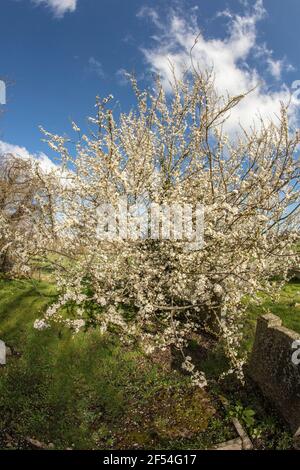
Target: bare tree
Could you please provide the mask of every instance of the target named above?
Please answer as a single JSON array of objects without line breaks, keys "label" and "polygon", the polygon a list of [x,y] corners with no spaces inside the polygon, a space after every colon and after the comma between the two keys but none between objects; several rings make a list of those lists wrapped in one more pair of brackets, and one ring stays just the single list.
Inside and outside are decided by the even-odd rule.
[{"label": "bare tree", "polygon": [[33,165],[31,161],[20,158],[10,154],[0,156],[0,272],[7,274],[13,272],[20,259],[20,254],[25,255],[25,251],[22,247],[27,238],[30,238],[34,226],[41,217],[41,208],[37,198],[41,185],[36,173],[33,169]]}]

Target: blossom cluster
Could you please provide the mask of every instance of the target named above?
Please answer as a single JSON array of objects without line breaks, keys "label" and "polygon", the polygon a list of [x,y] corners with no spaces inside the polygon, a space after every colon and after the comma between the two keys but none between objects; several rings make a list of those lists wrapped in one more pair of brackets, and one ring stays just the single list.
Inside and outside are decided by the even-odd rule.
[{"label": "blossom cluster", "polygon": [[[69,139],[44,131],[46,139],[59,156],[61,176],[44,176],[44,212],[47,216],[36,237],[37,252],[52,265],[61,295],[58,300],[35,325],[40,329],[57,322],[78,331],[89,326],[98,326],[103,333],[117,332],[123,340],[139,341],[147,353],[174,345],[183,353],[183,367],[192,374],[194,384],[202,387],[207,383],[204,374],[196,369],[184,352],[190,335],[204,331],[220,339],[231,364],[231,369],[241,376],[244,361],[240,349],[247,302],[259,302],[259,292],[277,293],[279,284],[285,282],[297,259],[294,246],[299,238],[299,162],[297,158],[298,137],[288,124],[288,110],[282,106],[281,116],[274,122],[261,122],[260,128],[247,132],[242,129],[239,135],[231,139],[223,133],[223,124],[232,109],[243,97],[220,97],[215,93],[213,81],[210,76],[195,71],[190,78],[174,81],[172,96],[166,96],[158,78],[154,89],[140,91],[135,78],[130,79],[137,99],[137,108],[116,118],[110,106],[112,97],[102,100],[97,97],[96,116],[90,120],[97,128],[88,136],[73,122],[73,127],[79,137],[74,149]],[[130,206],[141,200],[161,205],[188,204],[194,207],[200,204],[204,207],[204,246],[188,251],[184,240],[148,239],[97,238],[97,210],[105,202],[116,208],[120,197],[125,198]]]}]

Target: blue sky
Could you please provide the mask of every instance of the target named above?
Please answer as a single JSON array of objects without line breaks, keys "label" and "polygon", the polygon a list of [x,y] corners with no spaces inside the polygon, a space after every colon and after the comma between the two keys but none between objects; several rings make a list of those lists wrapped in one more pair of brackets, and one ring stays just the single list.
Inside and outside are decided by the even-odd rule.
[{"label": "blue sky", "polygon": [[[82,126],[87,116],[93,115],[95,95],[106,96],[111,93],[115,98],[117,110],[126,111],[134,102],[133,96],[123,77],[123,70],[134,71],[144,87],[151,85],[151,72],[160,73],[168,92],[168,58],[172,60],[179,74],[181,66],[185,62],[195,36],[200,32],[199,42],[195,51],[196,59],[202,67],[214,65],[216,73],[216,84],[220,92],[241,93],[253,85],[262,84],[232,118],[236,121],[240,119],[249,124],[251,115],[258,111],[269,117],[277,112],[279,101],[286,99],[294,80],[300,79],[300,63],[298,26],[300,14],[300,0],[255,0],[251,1],[189,0],[1,0],[0,13],[0,77],[9,82],[4,116],[0,119],[0,138],[2,149],[13,149],[12,145],[26,148],[29,153],[50,152],[41,140],[39,124],[51,132],[71,134],[70,120],[74,120]],[[293,113],[297,114],[297,101]]]}]

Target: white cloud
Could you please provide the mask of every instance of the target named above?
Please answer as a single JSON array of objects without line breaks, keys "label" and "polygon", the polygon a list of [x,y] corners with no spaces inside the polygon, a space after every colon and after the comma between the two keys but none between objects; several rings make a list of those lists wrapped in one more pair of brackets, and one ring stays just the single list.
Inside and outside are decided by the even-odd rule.
[{"label": "white cloud", "polygon": [[151,20],[156,26],[160,28],[161,26],[160,18],[159,15],[155,9],[147,6],[142,6],[140,10],[138,11],[137,16],[139,18],[147,18]]},{"label": "white cloud", "polygon": [[50,8],[53,12],[55,16],[59,18],[63,17],[65,13],[69,12],[73,12],[76,10],[77,4],[77,0],[30,0],[34,3],[38,5],[44,5]]},{"label": "white cloud", "polygon": [[[272,76],[279,80],[285,60],[274,60],[272,51],[258,43],[257,32],[257,23],[263,19],[266,14],[262,0],[257,0],[251,10],[247,6],[244,15],[233,14],[230,10],[218,12],[217,16],[224,17],[227,22],[227,35],[222,38],[206,38],[199,27],[195,13],[188,14],[178,10],[171,10],[167,24],[162,24],[161,20],[156,11],[150,8],[142,8],[139,13],[139,17],[151,19],[157,30],[157,34],[153,37],[154,43],[153,47],[142,48],[143,54],[151,69],[162,77],[163,84],[166,91],[171,91],[172,73],[170,63],[172,64],[176,75],[181,76],[183,69],[191,65],[190,56],[192,50],[193,61],[202,70],[214,68],[216,90],[222,95],[240,95],[254,88],[254,90],[232,110],[225,127],[228,132],[235,131],[239,122],[245,127],[250,127],[259,115],[265,118],[271,118],[279,114],[280,102],[287,102],[291,95],[286,85],[278,85],[275,91],[268,88],[265,78],[253,65],[253,58],[259,59]],[[300,104],[294,100],[293,105]]]},{"label": "white cloud", "polygon": [[0,157],[11,154],[16,157],[21,159],[30,161],[37,162],[39,166],[44,173],[49,173],[52,171],[56,171],[59,167],[51,160],[50,160],[48,156],[42,152],[40,152],[37,154],[32,154],[24,147],[8,143],[0,140]]},{"label": "white cloud", "polygon": [[93,72],[94,73],[100,78],[104,78],[104,74],[101,62],[94,58],[95,57],[90,57],[88,63],[89,71]]},{"label": "white cloud", "polygon": [[280,80],[282,76],[282,71],[291,71],[295,68],[290,64],[288,62],[285,57],[277,60],[273,58],[274,52],[265,45],[267,44],[261,44],[263,45],[256,44],[254,53],[255,57],[259,58],[264,60],[268,70],[272,77],[276,79],[276,80]]},{"label": "white cloud", "polygon": [[283,60],[274,60],[270,58],[268,60],[267,58],[268,67],[271,74],[275,79],[279,80],[281,77],[283,67],[284,63]]},{"label": "white cloud", "polygon": [[128,84],[129,82],[128,77],[128,73],[125,68],[120,68],[115,74],[119,85],[122,86],[124,86]]}]

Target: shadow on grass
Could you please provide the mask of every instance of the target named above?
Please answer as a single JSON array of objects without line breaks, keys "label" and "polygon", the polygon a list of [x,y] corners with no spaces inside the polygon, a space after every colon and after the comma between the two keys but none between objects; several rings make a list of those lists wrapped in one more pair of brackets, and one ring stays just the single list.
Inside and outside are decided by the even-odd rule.
[{"label": "shadow on grass", "polygon": [[[15,281],[7,283],[0,281],[0,336],[17,350],[22,352],[20,357],[12,356],[7,367],[0,369],[0,429],[19,438],[27,436],[46,442],[53,442],[56,448],[65,448],[73,446],[78,449],[109,448],[129,448],[136,443],[143,448],[197,448],[207,447],[214,443],[231,438],[223,418],[217,415],[209,420],[208,429],[191,438],[187,433],[180,438],[175,437],[178,425],[186,427],[185,408],[191,407],[191,398],[188,384],[189,378],[175,371],[163,372],[159,367],[149,363],[137,349],[131,350],[121,345],[116,337],[104,338],[95,330],[73,336],[70,332],[57,329],[37,331],[32,328],[33,322],[53,299],[54,289],[46,283],[30,283]],[[190,354],[210,379],[218,376],[226,367],[226,361],[217,344],[213,347],[205,341],[200,344],[192,340],[189,347]],[[299,284],[289,286],[280,301],[281,309],[288,313],[292,305],[288,303],[297,301]],[[181,397],[187,394],[173,417],[171,408],[167,415],[165,411],[170,404],[170,396],[177,393]],[[249,344],[253,339],[255,319],[263,311],[257,310],[252,312]],[[170,427],[173,438],[168,437]],[[164,437],[158,436],[158,432],[163,432]]]},{"label": "shadow on grass", "polygon": [[[56,448],[64,449],[73,445],[76,449],[111,448],[132,448],[136,443],[139,447],[170,448],[187,448],[206,446],[210,435],[213,440],[227,436],[228,431],[219,418],[212,417],[213,412],[208,403],[209,398],[204,394],[193,395],[188,378],[174,371],[164,372],[158,365],[154,365],[136,348],[130,349],[120,344],[116,336],[103,338],[95,329],[72,336],[70,331],[56,329],[37,331],[32,328],[33,321],[52,299],[53,289],[47,284],[37,283],[35,287],[25,282],[12,281],[7,283],[1,283],[0,320],[1,335],[16,350],[22,352],[19,357],[13,355],[9,360],[8,365],[0,370],[0,428],[2,432],[14,436],[18,447],[23,448],[22,438],[28,436],[47,443],[53,442]],[[193,432],[197,422],[189,419],[189,414],[194,405],[198,411],[199,433]],[[201,431],[201,427],[210,427],[210,434]],[[180,397],[175,404],[174,396]]]},{"label": "shadow on grass", "polygon": [[56,297],[54,288],[50,285],[46,283],[41,283],[37,284],[31,281],[8,281],[0,280],[0,337],[9,344],[18,344],[18,346],[22,346],[21,340],[25,338],[32,325],[33,321],[37,318]]}]

